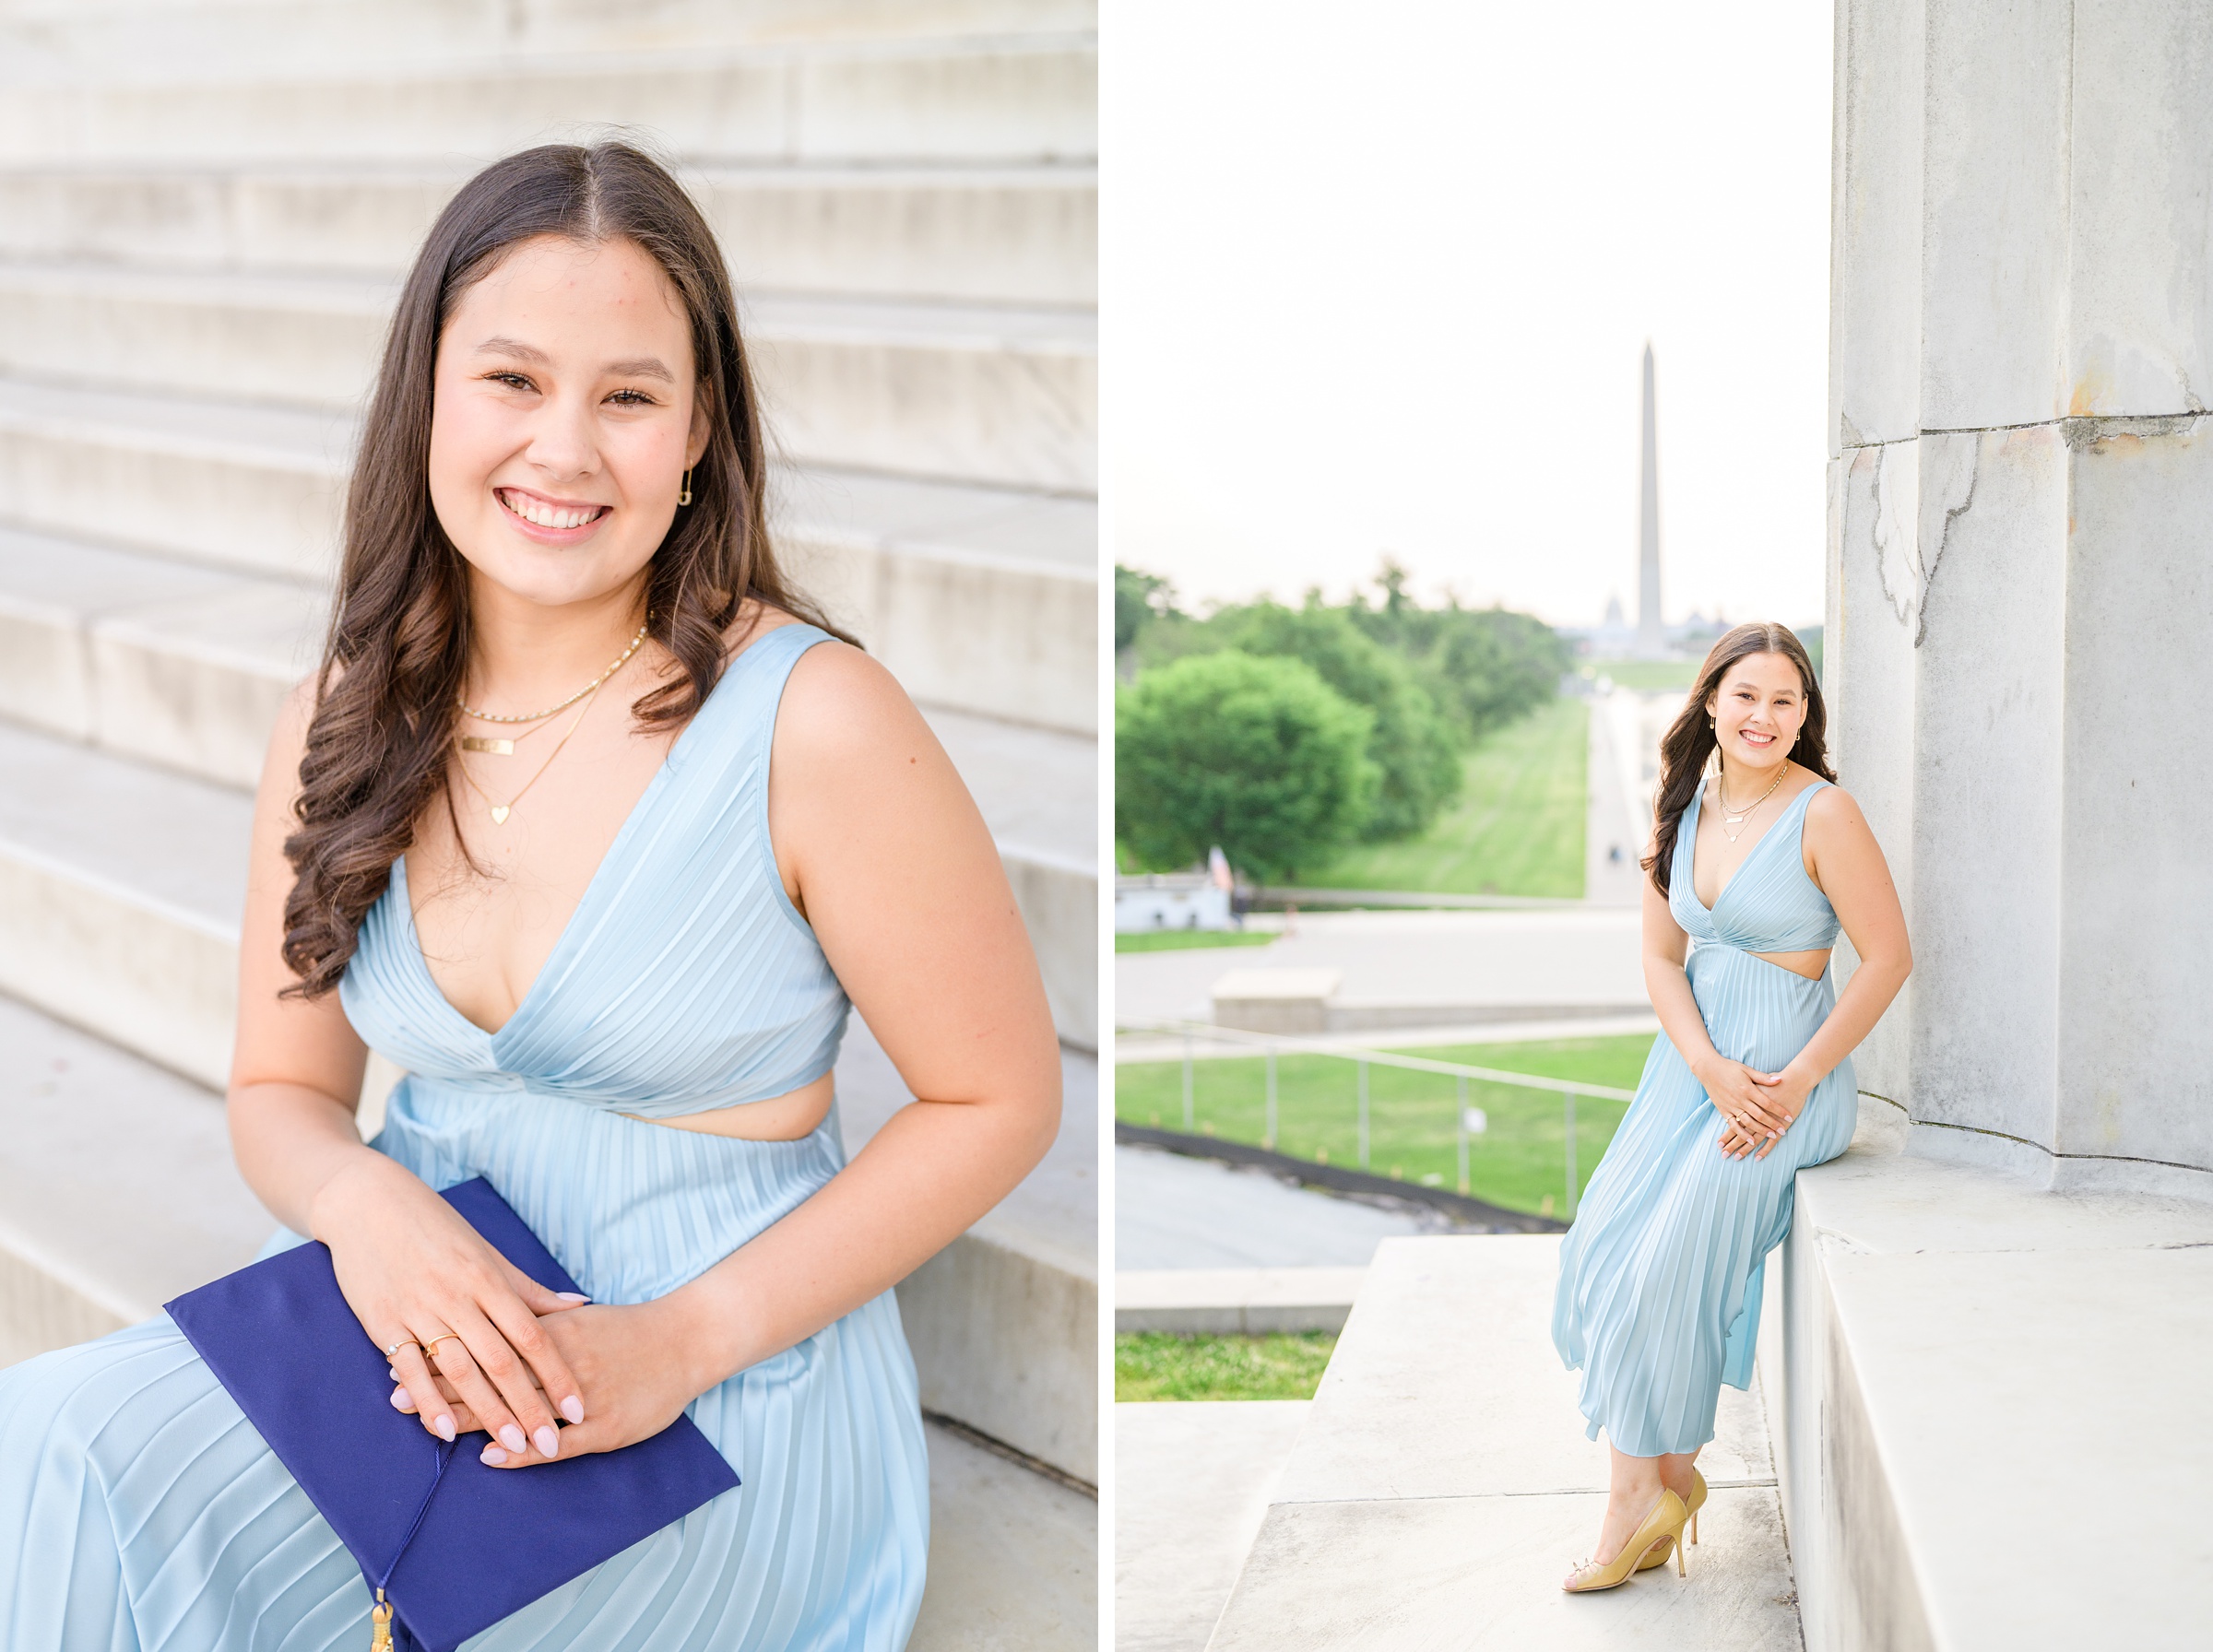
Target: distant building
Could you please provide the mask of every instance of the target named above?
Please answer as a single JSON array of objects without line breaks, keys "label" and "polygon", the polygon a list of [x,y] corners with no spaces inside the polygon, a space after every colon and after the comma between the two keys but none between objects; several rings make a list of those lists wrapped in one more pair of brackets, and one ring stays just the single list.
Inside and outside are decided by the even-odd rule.
[{"label": "distant building", "polygon": [[1116,883],[1115,926],[1118,932],[1142,932],[1166,929],[1225,930],[1232,928],[1231,891],[1207,872],[1181,872],[1118,877]]},{"label": "distant building", "polygon": [[1671,655],[1662,620],[1656,435],[1655,362],[1649,340],[1642,360],[1639,558],[1639,614],[1635,654],[1641,658],[1665,658]]}]

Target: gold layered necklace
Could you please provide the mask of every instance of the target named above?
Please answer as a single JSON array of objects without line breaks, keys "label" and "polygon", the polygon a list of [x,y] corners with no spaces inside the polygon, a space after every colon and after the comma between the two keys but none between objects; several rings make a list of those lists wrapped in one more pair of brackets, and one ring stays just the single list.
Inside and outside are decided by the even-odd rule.
[{"label": "gold layered necklace", "polygon": [[1750,804],[1740,808],[1733,808],[1725,796],[1726,774],[1725,764],[1716,777],[1715,796],[1722,812],[1721,831],[1727,840],[1733,843],[1741,838],[1748,817],[1778,789],[1788,770],[1788,761],[1779,766],[1775,779],[1766,790]]},{"label": "gold layered necklace", "polygon": [[[509,715],[486,713],[468,706],[463,698],[456,695],[456,706],[466,716],[486,723],[511,726],[542,723],[593,693],[633,656],[647,637],[650,621],[650,614],[625,649],[592,681],[557,704],[538,713]],[[513,739],[463,737],[463,750],[503,756],[514,754]]]},{"label": "gold layered necklace", "polygon": [[[583,703],[552,749],[528,781],[504,803],[497,802],[469,773],[464,760],[456,760],[463,780],[483,799],[494,825],[503,825],[515,806],[559,756],[588,712],[598,687],[606,680],[604,677],[584,691]],[[464,750],[470,749],[469,743],[464,739]]]}]

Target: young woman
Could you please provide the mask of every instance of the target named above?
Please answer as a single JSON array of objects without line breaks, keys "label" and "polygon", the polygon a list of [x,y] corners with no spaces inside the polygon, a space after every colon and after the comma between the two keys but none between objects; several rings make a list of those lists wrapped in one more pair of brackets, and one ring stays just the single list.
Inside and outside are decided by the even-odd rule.
[{"label": "young woman", "polygon": [[[1042,1155],[1059,1120],[1059,1054],[1035,962],[990,838],[945,755],[893,678],[820,620],[783,581],[765,530],[763,441],[722,258],[703,218],[667,172],[628,147],[539,148],[488,168],[445,208],[401,294],[349,494],[338,598],[322,670],[296,694],[271,743],[254,827],[230,1118],[243,1172],[286,1228],[325,1241],[362,1330],[392,1361],[395,1405],[509,1472],[646,1438],[688,1410],[744,1484],[504,1621],[471,1648],[899,1648],[917,1616],[927,1542],[927,1469],[915,1375],[890,1287],[997,1202]],[[189,1650],[367,1646],[370,1599],[355,1563],[165,1317],[0,1373],[0,1630],[12,1652],[141,1646]],[[846,1164],[834,1108],[832,1068],[853,1004],[918,1097]],[[435,1190],[483,1174],[589,1292],[585,1304],[541,1290],[475,1235]],[[374,1143],[358,1136],[354,1110],[370,1046],[407,1069]]]},{"label": "young woman", "polygon": [[[1583,1372],[1580,1403],[1592,1438],[1604,1428],[1611,1448],[1611,1493],[1596,1550],[1563,1583],[1570,1592],[1611,1587],[1675,1554],[1706,1496],[1695,1457],[1711,1438],[1720,1385],[1750,1386],[1765,1257],[1789,1230],[1796,1171],[1841,1154],[1853,1134],[1858,1101],[1850,1056],[1905,982],[1911,961],[1902,913],[1882,854],[1852,798],[1836,785],[1825,751],[1825,710],[1816,676],[1798,639],[1783,626],[1750,624],[1733,629],[1710,651],[1684,711],[1666,736],[1643,914],[1644,976],[1664,1035],[1655,1041],[1634,1101],[1595,1171],[1563,1248],[1552,1329],[1563,1360]],[[1861,961],[1841,997],[1835,996],[1828,964],[1840,926]]]}]

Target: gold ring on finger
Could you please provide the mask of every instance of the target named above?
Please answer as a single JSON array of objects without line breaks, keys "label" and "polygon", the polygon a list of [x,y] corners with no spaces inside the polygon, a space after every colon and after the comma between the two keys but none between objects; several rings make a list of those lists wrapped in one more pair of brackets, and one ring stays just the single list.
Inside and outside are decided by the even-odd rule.
[{"label": "gold ring on finger", "polygon": [[433,1356],[437,1345],[447,1339],[461,1339],[459,1333],[446,1333],[432,1339],[429,1343],[424,1345],[424,1351],[426,1358]]},{"label": "gold ring on finger", "polygon": [[423,1345],[418,1339],[411,1338],[405,1338],[385,1348],[383,1351],[388,1361],[395,1357],[398,1348],[412,1345],[421,1349]]}]

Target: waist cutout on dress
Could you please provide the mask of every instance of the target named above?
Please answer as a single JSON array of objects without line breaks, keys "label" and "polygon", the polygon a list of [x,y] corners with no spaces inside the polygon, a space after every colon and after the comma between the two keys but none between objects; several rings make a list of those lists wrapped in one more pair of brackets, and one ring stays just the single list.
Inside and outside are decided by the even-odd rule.
[{"label": "waist cutout on dress", "polygon": [[1835,1003],[1831,971],[1813,980],[1726,942],[1702,941],[1691,948],[1685,972],[1714,1046],[1724,1056],[1762,1071],[1776,1072],[1796,1056],[1823,1023]]}]

